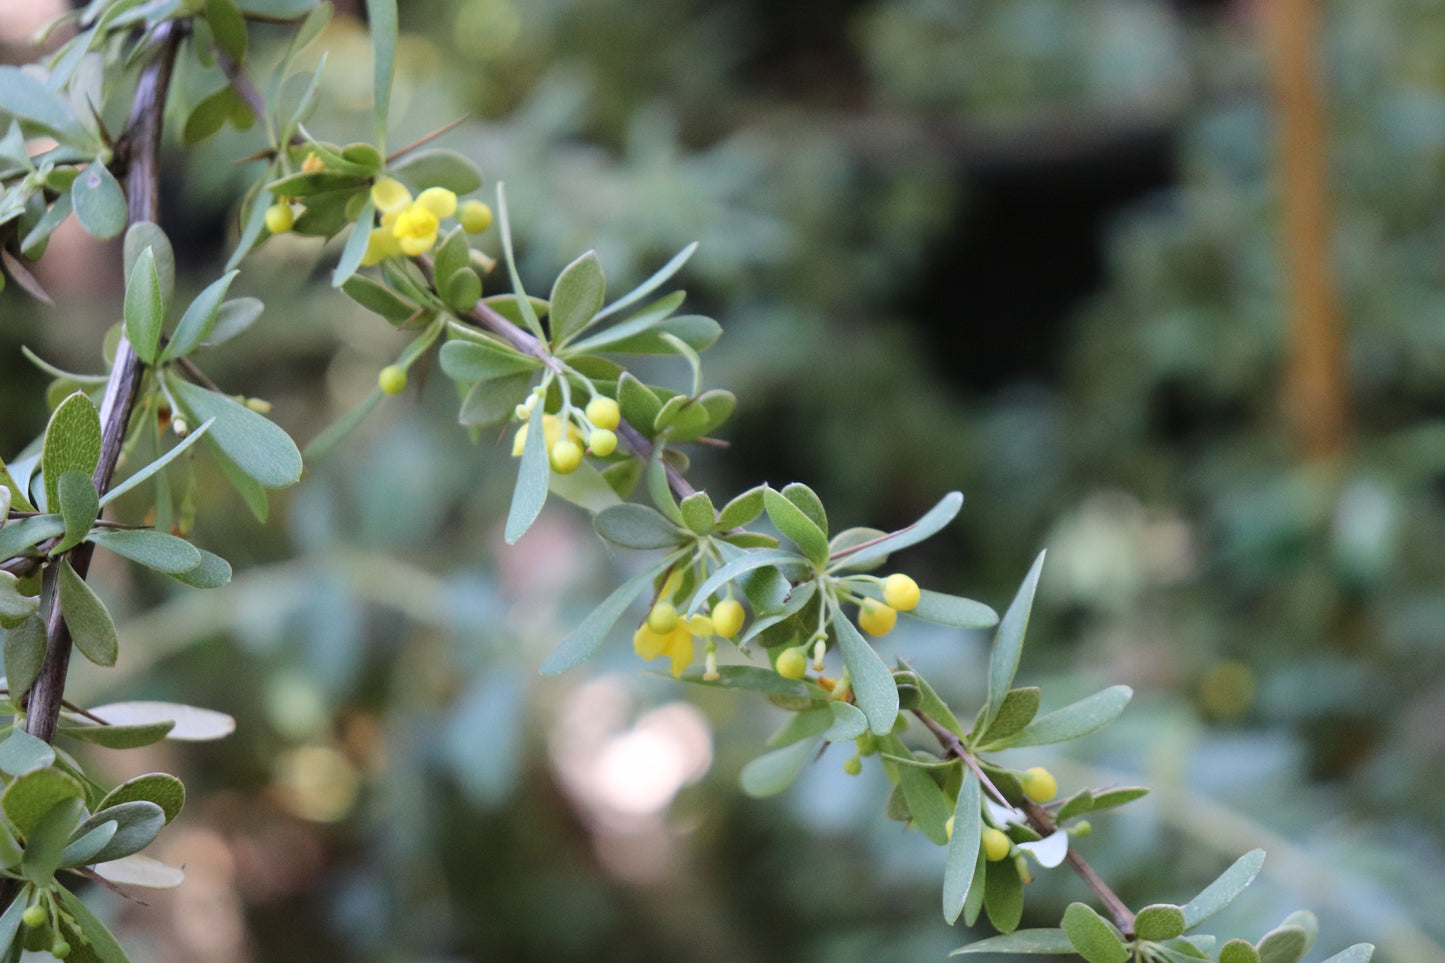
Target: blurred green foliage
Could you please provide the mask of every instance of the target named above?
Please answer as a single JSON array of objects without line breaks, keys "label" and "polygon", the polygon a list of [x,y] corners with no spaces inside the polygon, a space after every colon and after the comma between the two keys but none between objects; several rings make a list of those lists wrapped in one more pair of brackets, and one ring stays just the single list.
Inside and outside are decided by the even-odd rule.
[{"label": "blurred green foliage", "polygon": [[[681,279],[694,306],[724,324],[708,376],[740,395],[727,453],[698,455],[693,478],[728,496],[759,481],[807,481],[848,524],[901,525],[953,487],[969,499],[950,536],[906,556],[941,587],[1003,606],[1040,543],[1051,550],[1023,677],[1048,677],[1061,697],[1124,681],[1140,694],[1117,726],[1083,744],[1091,756],[1048,760],[1062,782],[1142,782],[1157,788],[1142,813],[1102,817],[1084,852],[1130,904],[1190,894],[1244,848],[1266,846],[1265,898],[1229,911],[1261,933],[1300,902],[1320,912],[1332,945],[1370,937],[1389,963],[1442,960],[1438,894],[1445,885],[1438,775],[1445,763],[1445,552],[1445,346],[1441,340],[1445,11],[1422,0],[1326,5],[1337,260],[1348,325],[1353,445],[1336,464],[1300,464],[1278,413],[1283,333],[1268,99],[1245,5],[1194,9],[1143,0],[883,0],[775,5],[674,0],[418,0],[404,5],[390,140],[398,146],[466,113],[475,118],[443,140],[507,183],[529,286],[592,246],[619,291],[692,240],[703,244]],[[203,882],[134,915],[154,959],[561,960],[910,960],[940,957],[966,940],[936,919],[942,851],[878,818],[888,787],[825,756],[781,805],[737,794],[735,777],[773,723],[757,706],[643,677],[626,645],[611,644],[593,671],[541,682],[533,671],[542,654],[619,579],[619,566],[574,513],[555,505],[519,547],[500,548],[513,468],[504,445],[449,427],[455,401],[425,387],[385,406],[258,527],[233,499],[202,515],[198,543],[224,545],[239,574],[224,603],[194,599],[117,568],[96,573],[117,614],[162,604],[122,625],[127,649],[147,654],[122,666],[128,695],[175,695],[252,720],[228,743],[185,754],[196,797],[182,859]],[[1001,328],[976,312],[982,280],[953,258],[972,237],[980,170],[1004,163],[1027,174],[1143,131],[1168,136],[1177,183],[1123,209],[1106,238],[1097,291],[1066,318],[1032,317]],[[302,442],[366,393],[400,342],[388,327],[323,288],[333,253],[283,238],[258,253],[232,293],[266,292],[267,316],[208,372],[229,389],[264,397]],[[566,783],[564,706],[589,705],[599,730],[621,737],[652,708],[688,697],[718,730],[710,771],[653,819],[590,808]],[[172,177],[165,218],[196,289],[216,270],[253,137],[225,132]],[[368,127],[366,34],[333,26],[317,134],[341,142]],[[892,644],[968,700],[982,698],[983,640],[919,628]],[[0,364],[23,342],[64,366],[84,369],[93,353],[10,288],[0,295]],[[43,419],[35,371],[0,369],[0,443],[13,452]],[[207,893],[237,929],[159,937],[145,914]],[[1080,885],[1047,873],[1029,900],[1052,923]],[[1059,361],[1053,369],[995,370],[1020,342]],[[64,306],[99,335],[113,320],[79,289]],[[986,391],[954,374],[990,370]],[[1080,191],[1105,173],[1080,164]],[[361,347],[335,351],[340,327]]]}]

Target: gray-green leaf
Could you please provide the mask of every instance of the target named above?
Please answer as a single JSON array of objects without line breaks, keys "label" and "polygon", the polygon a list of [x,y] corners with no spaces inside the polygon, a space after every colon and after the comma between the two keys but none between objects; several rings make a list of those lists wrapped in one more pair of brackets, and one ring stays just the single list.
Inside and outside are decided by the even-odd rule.
[{"label": "gray-green leaf", "polygon": [[562,269],[551,290],[549,324],[553,345],[561,345],[589,325],[602,306],[605,296],[605,278],[595,251],[589,251]]},{"label": "gray-green leaf", "polygon": [[980,783],[972,769],[965,769],[959,794],[956,801],[952,836],[949,840],[943,885],[943,911],[945,919],[952,925],[962,911],[976,877],[976,871],[982,828]]},{"label": "gray-green leaf", "polygon": [[1232,902],[1253,880],[1262,866],[1265,856],[1264,849],[1255,849],[1242,856],[1204,890],[1182,908],[1186,919],[1186,928],[1191,929]]},{"label": "gray-green leaf", "polygon": [[76,392],[63,400],[53,413],[47,426],[41,459],[48,510],[58,510],[58,479],[67,471],[74,470],[93,475],[99,462],[102,444],[102,432],[98,414],[92,402],[81,392]]},{"label": "gray-green leaf", "polygon": [[1067,935],[1060,929],[1029,929],[987,938],[952,951],[950,956],[978,953],[992,953],[1036,955],[1072,955],[1075,951]]},{"label": "gray-green leaf", "polygon": [[118,236],[125,229],[127,213],[125,196],[119,184],[103,163],[97,159],[76,177],[71,186],[71,201],[76,218],[84,229],[95,238],[105,240]]},{"label": "gray-green leaf", "polygon": [[99,495],[89,473],[76,470],[63,472],[58,481],[59,511],[65,523],[65,537],[51,551],[52,556],[67,551],[84,539],[100,513]]},{"label": "gray-green leaf", "polygon": [[1022,747],[1054,744],[1073,740],[1098,730],[1118,717],[1131,699],[1132,691],[1128,686],[1116,685],[1036,719],[1014,736],[998,741],[1012,747]]},{"label": "gray-green leaf", "polygon": [[583,662],[592,655],[633,600],[648,587],[653,579],[676,560],[673,556],[668,556],[629,579],[615,590],[582,621],[541,663],[540,670],[542,674],[551,675],[563,672]]},{"label": "gray-green leaf", "polygon": [[634,503],[624,503],[604,510],[595,516],[593,525],[604,540],[626,548],[641,550],[670,548],[676,546],[687,538],[686,534],[660,513],[647,506]]},{"label": "gray-green leaf", "polygon": [[197,424],[215,418],[207,440],[221,449],[243,473],[265,488],[283,488],[299,480],[303,466],[299,450],[286,432],[266,418],[220,393],[207,390],[172,376],[167,382],[176,397]]},{"label": "gray-green leaf", "polygon": [[981,722],[984,732],[992,724],[1012,683],[1019,661],[1032,604],[1045,556],[1041,551],[998,627],[990,660],[988,682],[988,696]]},{"label": "gray-green leaf", "polygon": [[118,639],[112,618],[101,600],[77,573],[67,557],[61,563],[59,582],[60,605],[75,646],[87,659],[100,666],[114,666],[118,651]]},{"label": "gray-green leaf", "polygon": [[202,290],[185,310],[159,360],[165,362],[186,356],[202,344],[212,330],[230,284],[238,272],[233,270],[225,274]]},{"label": "gray-green leaf", "polygon": [[94,533],[89,540],[95,544],[140,564],[167,574],[179,574],[195,568],[203,562],[200,551],[184,539],[159,532],[147,530],[120,530]]},{"label": "gray-green leaf", "polygon": [[1061,926],[1077,952],[1091,963],[1127,963],[1130,957],[1128,949],[1112,927],[1096,912],[1085,904],[1076,902],[1070,904],[1065,912]]},{"label": "gray-green leaf", "polygon": [[540,513],[546,499],[550,469],[543,425],[543,405],[536,404],[531,414],[516,482],[503,536],[507,544],[513,544],[525,534]]},{"label": "gray-green leaf", "polygon": [[815,757],[824,740],[820,736],[801,741],[769,752],[750,761],[743,769],[740,775],[740,784],[744,793],[757,799],[775,795],[790,786],[809,761]]},{"label": "gray-green leaf", "polygon": [[872,733],[882,735],[890,732],[899,711],[899,695],[891,673],[884,662],[842,612],[836,601],[829,599],[833,625],[851,678],[857,703],[867,716]]}]

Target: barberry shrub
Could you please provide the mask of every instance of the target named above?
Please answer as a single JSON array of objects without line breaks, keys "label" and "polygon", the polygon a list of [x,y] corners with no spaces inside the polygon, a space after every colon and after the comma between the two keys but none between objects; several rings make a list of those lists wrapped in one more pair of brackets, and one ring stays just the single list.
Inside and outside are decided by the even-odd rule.
[{"label": "barberry shrub", "polygon": [[[0,791],[0,959],[17,960],[22,950],[115,963],[127,954],[74,890],[87,877],[121,888],[181,886],[184,873],[142,853],[182,808],[186,792],[177,776],[148,772],[110,787],[67,748],[80,742],[111,749],[227,735],[234,721],[208,709],[152,702],[80,707],[64,698],[71,652],[103,667],[116,663],[119,641],[109,610],[85,579],[96,548],[203,590],[225,586],[232,571],[220,553],[192,544],[195,466],[208,458],[261,521],[271,492],[300,479],[304,456],[259,400],[230,394],[203,371],[200,351],[220,347],[263,316],[261,301],[227,294],[248,253],[278,234],[344,239],[330,280],[335,289],[411,336],[362,405],[310,442],[305,458],[323,458],[386,396],[405,393],[411,367],[430,358],[457,389],[461,425],[505,434],[517,467],[504,538],[524,538],[552,494],[589,513],[602,540],[646,557],[541,663],[544,674],[571,670],[632,625],[634,651],[687,683],[769,700],[790,717],[741,775],[743,790],[757,797],[782,792],[828,743],[853,743],[846,772],[877,764],[893,786],[885,812],[946,850],[941,912],[972,926],[984,914],[997,933],[956,952],[1080,955],[1091,963],[1202,960],[1296,963],[1309,951],[1318,927],[1311,913],[1297,912],[1256,941],[1205,934],[1198,927],[1243,892],[1263,866],[1263,851],[1247,852],[1193,899],[1130,909],[1070,845],[1090,828],[1084,817],[1143,797],[1144,787],[1064,787],[1041,765],[1020,769],[998,754],[1082,739],[1120,716],[1132,693],[1119,685],[1043,714],[1039,688],[1013,685],[1044,560],[1040,554],[1001,617],[981,602],[924,587],[894,561],[953,522],[964,501],[955,491],[901,530],[833,526],[821,498],[805,484],[758,485],[722,501],[689,481],[688,446],[715,439],[738,403],[729,391],[706,387],[702,356],[722,332],[710,317],[681,313],[684,293],[665,290],[695,251],[691,244],[634,289],[610,299],[598,256],[586,251],[560,271],[545,298],[524,291],[514,254],[504,188],[482,197],[483,175],[467,157],[423,143],[387,152],[388,104],[398,26],[395,0],[368,2],[374,38],[374,137],[338,145],[308,128],[319,73],[302,78],[300,97],[282,98],[295,58],[326,25],[331,6],[306,0],[96,0],[63,18],[76,33],[47,58],[23,68],[0,67],[0,252],[6,277],[42,302],[49,297],[28,268],[68,217],[98,239],[120,238],[121,323],[97,352],[108,372],[75,374],[36,359],[52,377],[50,419],[32,443],[0,464],[0,613],[6,681]],[[159,220],[159,149],[169,120],[192,145],[228,126],[259,127],[266,146],[250,159],[259,172],[241,207],[239,238],[224,273],[183,305],[176,297],[174,250]],[[907,662],[885,663],[869,640],[890,633],[900,616],[964,630],[994,632],[984,700],[965,714]],[[1050,929],[1020,929],[1027,881],[1068,864],[1090,891]],[[252,23],[288,23],[292,37],[263,97],[247,69]],[[675,359],[685,376],[675,384],[651,384],[629,366],[639,355]],[[101,120],[109,103],[128,97],[127,121],[114,132]],[[1364,963],[1373,949],[1361,943],[1331,957],[1332,963]],[[222,86],[203,95],[197,77]]]}]

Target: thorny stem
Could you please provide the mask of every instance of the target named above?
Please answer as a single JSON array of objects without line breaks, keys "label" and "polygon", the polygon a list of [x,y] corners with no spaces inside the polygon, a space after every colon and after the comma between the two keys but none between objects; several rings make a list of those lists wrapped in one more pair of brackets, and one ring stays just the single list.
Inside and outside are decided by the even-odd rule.
[{"label": "thorny stem", "polygon": [[[116,145],[116,158],[126,174],[127,213],[129,223],[159,220],[158,165],[162,115],[181,32],[180,26],[172,20],[157,28],[158,55],[143,69],[132,102],[130,118]],[[39,674],[26,699],[26,731],[47,742],[52,742],[61,710],[72,641],[59,606],[58,579],[60,560],[46,565],[42,579],[42,617],[47,629],[47,651]],[[144,365],[122,332],[101,407],[102,442],[99,462],[92,478],[98,491],[105,492],[109,487],[144,372]],[[94,546],[84,543],[68,553],[69,563],[82,578],[87,572]]]},{"label": "thorny stem", "polygon": [[[1126,937],[1132,937],[1135,915],[1071,844],[1067,851],[1066,862],[1095,894],[1113,917],[1114,923]],[[912,714],[923,722],[945,751],[945,757],[959,758],[977,775],[986,791],[1003,805],[1015,808],[985,774],[977,760],[957,735],[922,711],[915,709]],[[1059,830],[1058,826],[1044,808],[1031,800],[1024,798],[1022,808],[1031,827],[1045,837]]]}]

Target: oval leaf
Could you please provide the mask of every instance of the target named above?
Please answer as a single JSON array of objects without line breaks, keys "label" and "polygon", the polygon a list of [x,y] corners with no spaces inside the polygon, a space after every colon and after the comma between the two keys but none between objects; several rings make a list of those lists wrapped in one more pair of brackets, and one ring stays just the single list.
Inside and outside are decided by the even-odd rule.
[{"label": "oval leaf", "polygon": [[150,530],[120,530],[95,533],[88,541],[140,564],[167,574],[177,574],[187,572],[203,564],[201,552],[185,539]]},{"label": "oval leaf", "polygon": [[1055,744],[1076,739],[1093,732],[1110,723],[1120,715],[1132,697],[1132,688],[1122,685],[1116,685],[1034,720],[1020,732],[1000,741],[1011,747],[1020,747]]},{"label": "oval leaf", "polygon": [[605,297],[605,277],[595,251],[588,251],[565,268],[557,278],[551,291],[549,325],[553,343],[560,345],[589,325],[601,308]]},{"label": "oval leaf", "polygon": [[1137,938],[1157,942],[1161,942],[1177,938],[1184,932],[1185,926],[1184,914],[1181,907],[1171,904],[1153,904],[1140,909],[1136,915],[1134,930]]},{"label": "oval leaf", "polygon": [[873,734],[882,735],[890,732],[899,712],[899,695],[891,673],[879,655],[845,616],[836,601],[829,599],[833,624],[845,662],[851,678],[857,703],[867,717]]},{"label": "oval leaf", "polygon": [[953,832],[949,840],[943,885],[943,912],[946,920],[952,925],[963,910],[971,888],[978,882],[982,882],[977,870],[982,828],[981,799],[981,787],[977,776],[971,768],[965,768],[961,787],[955,804]]},{"label": "oval leaf", "polygon": [[641,550],[671,548],[676,546],[687,538],[686,534],[660,513],[648,506],[632,503],[613,506],[598,513],[594,519],[594,526],[601,537],[607,541],[622,547]]},{"label": "oval leaf", "polygon": [[1235,899],[1255,878],[1263,864],[1266,852],[1262,849],[1255,849],[1242,856],[1204,890],[1182,908],[1185,917],[1187,929],[1192,929],[1205,919],[1222,909]]},{"label": "oval leaf", "polygon": [[111,790],[102,800],[97,809],[102,809],[130,801],[148,801],[160,807],[168,822],[174,819],[183,808],[186,796],[185,788],[181,781],[170,774],[157,772],[134,777]]},{"label": "oval leaf", "polygon": [[303,465],[299,450],[286,432],[266,418],[222,394],[205,389],[178,378],[167,378],[168,385],[196,424],[216,419],[207,436],[208,442],[218,446],[244,474],[266,488],[282,488],[295,483],[300,477]]},{"label": "oval leaf", "polygon": [[1074,902],[1066,909],[1061,926],[1078,953],[1091,963],[1128,963],[1130,953],[1112,927],[1093,909],[1082,903]]},{"label": "oval leaf", "polygon": [[826,534],[810,516],[780,493],[770,488],[763,491],[765,509],[769,518],[782,534],[795,543],[806,557],[816,565],[822,565],[827,561],[829,550]]},{"label": "oval leaf", "polygon": [[79,782],[56,768],[45,768],[32,771],[16,778],[0,795],[0,808],[19,837],[27,838],[50,809],[65,799],[84,799],[84,792]]},{"label": "oval leaf", "polygon": [[592,655],[633,600],[650,585],[653,579],[676,560],[669,556],[632,577],[615,590],[582,621],[541,663],[540,670],[543,675],[558,674],[580,664]]},{"label": "oval leaf", "polygon": [[59,592],[60,606],[75,646],[87,659],[100,666],[114,666],[118,652],[118,639],[113,620],[102,601],[74,569],[68,557],[61,562],[59,578]]},{"label": "oval leaf", "polygon": [[950,956],[978,953],[1053,955],[1072,955],[1075,951],[1067,935],[1060,929],[1027,929],[992,937],[965,946],[951,952]]},{"label": "oval leaf", "polygon": [[781,792],[794,782],[808,762],[816,756],[823,742],[820,736],[774,750],[754,759],[745,765],[740,775],[740,785],[744,793],[755,798],[764,798]]},{"label": "oval leaf", "polygon": [[123,309],[125,333],[141,359],[151,366],[157,362],[165,309],[153,249],[147,246],[140,253],[126,283]]},{"label": "oval leaf", "polygon": [[981,727],[984,732],[992,724],[999,711],[1011,685],[1018,665],[1033,600],[1045,556],[1041,551],[998,627],[990,660],[988,682],[988,698],[982,714]]},{"label": "oval leaf", "polygon": [[79,471],[88,476],[93,475],[99,462],[102,444],[102,432],[98,414],[93,403],[82,392],[75,392],[64,399],[52,414],[46,429],[41,459],[48,509],[53,512],[59,507],[58,484],[60,477],[67,471]]},{"label": "oval leaf", "polygon": [[119,236],[126,226],[127,215],[125,195],[116,179],[100,161],[96,159],[71,184],[71,200],[76,218],[84,229],[95,238],[105,240]]}]

